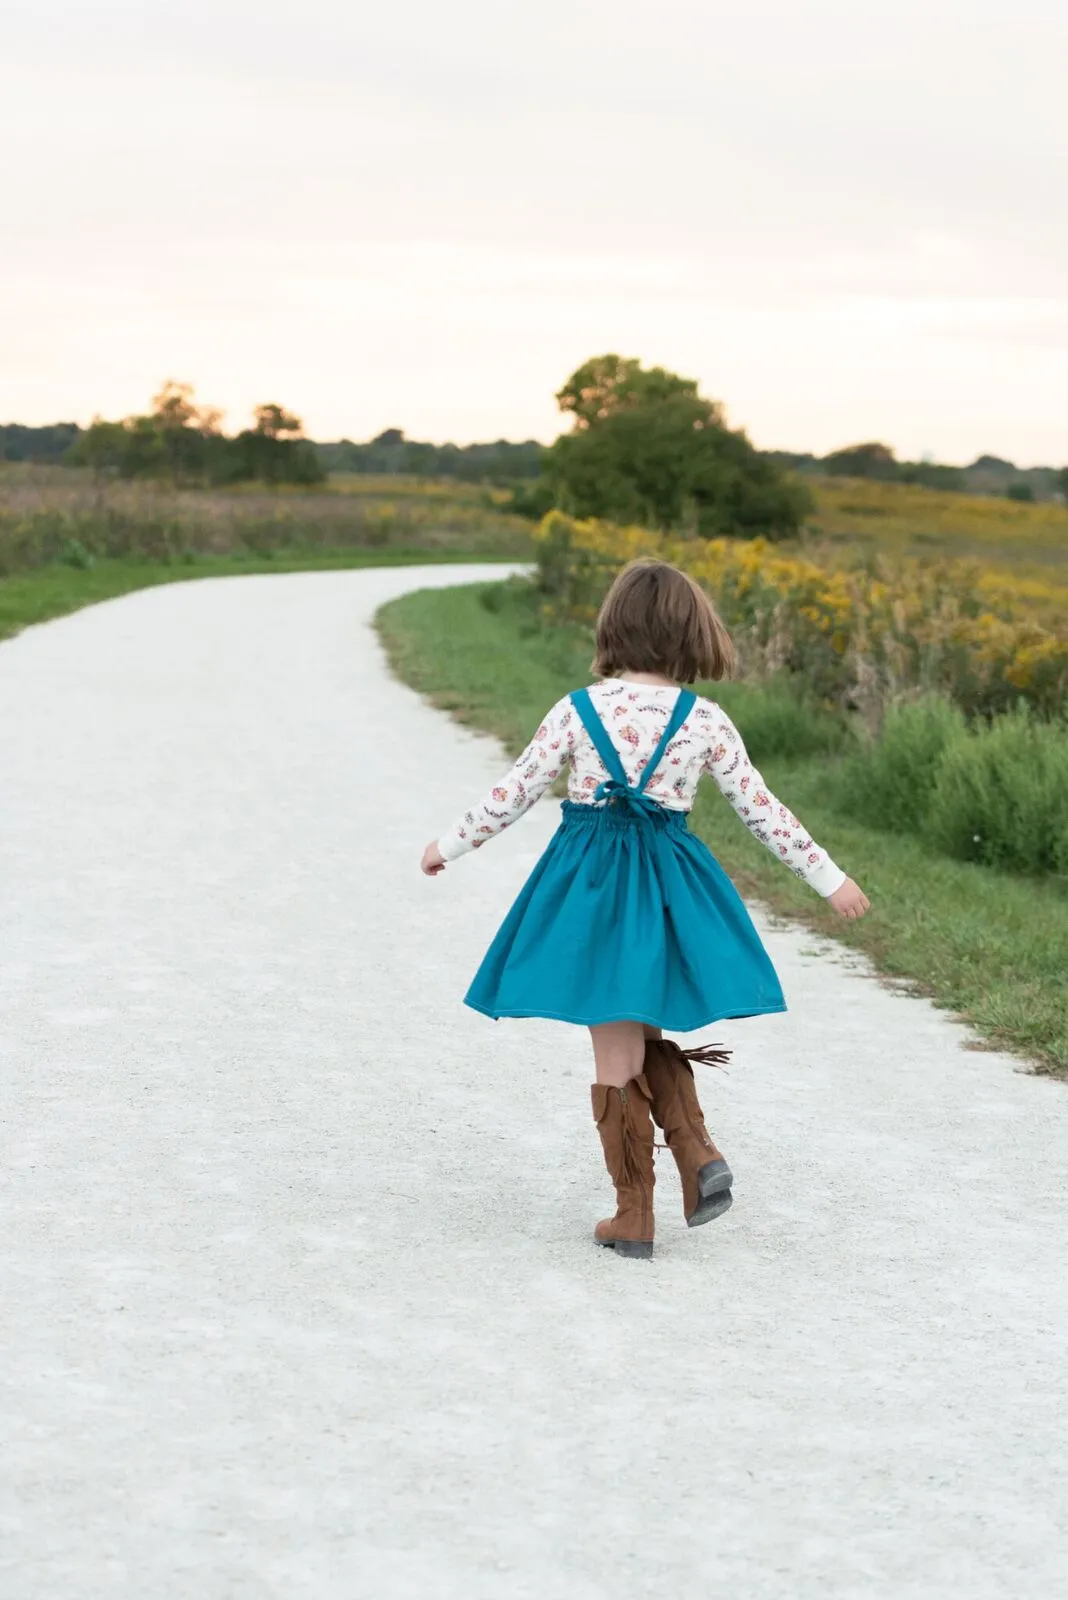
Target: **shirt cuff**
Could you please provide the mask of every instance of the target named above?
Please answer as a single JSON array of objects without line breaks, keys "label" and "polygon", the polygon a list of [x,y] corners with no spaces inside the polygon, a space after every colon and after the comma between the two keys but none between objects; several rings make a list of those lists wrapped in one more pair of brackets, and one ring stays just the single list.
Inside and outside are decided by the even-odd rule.
[{"label": "shirt cuff", "polygon": [[831,897],[847,880],[847,874],[835,864],[828,856],[821,865],[806,875],[806,882],[824,898]]},{"label": "shirt cuff", "polygon": [[462,838],[457,831],[453,830],[437,841],[438,849],[444,861],[449,862],[455,861],[473,849],[473,841],[469,838]]}]

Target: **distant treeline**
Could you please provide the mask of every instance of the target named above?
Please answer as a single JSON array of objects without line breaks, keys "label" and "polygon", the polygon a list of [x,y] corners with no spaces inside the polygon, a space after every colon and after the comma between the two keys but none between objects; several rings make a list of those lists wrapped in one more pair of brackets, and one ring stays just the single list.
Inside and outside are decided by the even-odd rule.
[{"label": "distant treeline", "polygon": [[0,459],[41,463],[56,462],[89,468],[99,478],[162,480],[185,486],[254,482],[312,485],[323,481],[327,472],[314,447],[303,438],[302,422],[275,403],[256,406],[252,426],[229,436],[221,430],[221,412],[196,403],[192,386],[171,381],[163,386],[147,412],[115,421],[98,418],[85,430],[72,423],[34,429],[16,425],[0,426]]},{"label": "distant treeline", "polygon": [[504,484],[538,477],[545,448],[536,440],[515,443],[504,440],[460,446],[449,443],[439,445],[407,439],[402,429],[389,428],[367,443],[358,443],[345,439],[332,443],[317,444],[315,448],[328,471],[454,478],[465,481]]},{"label": "distant treeline", "polygon": [[822,458],[809,454],[774,451],[768,453],[777,464],[805,476],[835,476],[892,482],[958,492],[1001,495],[1023,501],[1048,499],[1068,492],[1068,470],[1049,467],[1019,468],[1011,461],[991,455],[982,455],[966,467],[957,467],[926,461],[916,462],[898,461],[892,449],[878,442],[869,442],[837,450]]},{"label": "distant treeline", "polygon": [[60,463],[77,442],[83,431],[77,423],[68,422],[36,427],[15,423],[0,425],[0,461],[47,463]]},{"label": "distant treeline", "polygon": [[[347,439],[324,443],[301,440],[305,462],[310,451],[323,472],[417,476],[507,485],[539,476],[544,447],[536,440],[515,443],[505,440],[461,446],[449,443],[439,445],[407,439],[401,429],[390,428],[364,444]],[[148,465],[153,452],[144,435],[162,431],[153,422],[162,409],[159,396],[147,418],[131,418],[122,423],[96,422],[87,430],[72,422],[36,427],[14,424],[0,425],[0,461],[48,464],[87,464],[87,457],[109,456],[117,468],[121,457],[132,476]],[[194,406],[181,425],[204,437],[232,444],[213,422],[207,429],[197,424],[208,413]],[[186,442],[192,454],[215,455],[220,468],[227,452],[218,444],[198,451],[187,435]],[[235,438],[263,438],[263,428],[258,425]],[[187,400],[192,398],[186,386],[173,385],[163,392],[179,388]],[[229,452],[234,464],[241,452]],[[258,442],[253,444],[252,456],[259,450]],[[85,442],[95,434],[93,447]]]},{"label": "distant treeline", "polygon": [[[193,406],[188,386],[168,385],[156,399],[152,414],[118,423],[96,423],[86,430],[69,421],[35,428],[15,423],[0,426],[0,461],[108,466],[128,477],[178,469],[218,482],[244,478],[312,482],[331,472],[447,478],[504,485],[532,485],[545,471],[546,449],[537,441],[498,441],[461,446],[409,440],[401,429],[391,427],[363,444],[349,439],[320,443],[300,438],[300,423],[276,406],[258,407],[256,425],[232,437],[222,435],[211,412]],[[890,447],[874,442],[844,448],[824,456],[782,451],[755,452],[777,467],[806,477],[826,475],[879,480],[968,493],[1002,495],[1021,500],[1042,500],[1068,495],[1068,470],[1042,466],[1023,470],[1007,459],[985,454],[964,468],[936,463],[899,461]],[[178,393],[191,406],[178,434],[168,429],[166,396]]]}]

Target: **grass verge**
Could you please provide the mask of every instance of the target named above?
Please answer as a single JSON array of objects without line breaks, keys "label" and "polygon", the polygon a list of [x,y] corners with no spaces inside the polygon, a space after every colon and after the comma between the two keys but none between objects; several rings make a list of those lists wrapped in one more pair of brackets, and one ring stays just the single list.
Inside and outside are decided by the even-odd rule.
[{"label": "grass verge", "polygon": [[[839,772],[827,756],[803,761],[759,754],[767,780],[841,865],[861,882],[873,900],[873,912],[860,924],[844,923],[750,836],[709,784],[700,791],[692,822],[741,889],[772,909],[866,953],[884,975],[910,983],[970,1023],[991,1044],[1014,1051],[1045,1072],[1068,1078],[1068,893],[1062,881],[1029,879],[938,856],[914,838],[877,831],[843,812],[842,794],[828,798]],[[463,722],[498,736],[513,753],[521,749],[550,704],[589,679],[589,644],[579,629],[541,627],[527,601],[508,585],[482,585],[410,594],[382,608],[378,626],[397,675]],[[745,697],[760,693],[741,685],[728,685],[720,696],[746,735]]]},{"label": "grass verge", "polygon": [[504,560],[512,558],[479,552],[455,550],[373,548],[361,550],[282,551],[272,556],[251,555],[199,556],[173,563],[129,560],[100,560],[85,569],[56,564],[0,578],[0,639],[10,637],[26,626],[55,618],[95,603],[150,586],[207,577],[460,562]]}]

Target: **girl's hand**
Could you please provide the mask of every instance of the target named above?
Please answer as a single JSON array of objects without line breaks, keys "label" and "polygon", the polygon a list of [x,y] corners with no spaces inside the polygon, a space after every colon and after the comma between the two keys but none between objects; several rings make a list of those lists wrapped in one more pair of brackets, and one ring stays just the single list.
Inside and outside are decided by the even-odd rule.
[{"label": "girl's hand", "polygon": [[422,872],[428,876],[434,876],[439,874],[446,868],[446,863],[440,852],[436,841],[428,844],[423,854],[421,865]]},{"label": "girl's hand", "polygon": [[838,890],[828,898],[828,903],[843,917],[850,919],[860,919],[870,908],[870,902],[867,897],[854,881],[847,878]]}]

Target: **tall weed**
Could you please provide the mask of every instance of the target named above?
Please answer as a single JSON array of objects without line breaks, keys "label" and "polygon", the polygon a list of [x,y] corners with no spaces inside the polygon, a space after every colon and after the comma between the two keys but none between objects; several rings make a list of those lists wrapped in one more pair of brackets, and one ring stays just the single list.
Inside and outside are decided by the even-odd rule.
[{"label": "tall weed", "polygon": [[840,803],[842,811],[890,832],[920,832],[924,826],[943,761],[948,751],[966,737],[965,717],[955,705],[939,695],[927,694],[913,701],[895,704],[886,713],[880,738],[871,740],[842,765]]},{"label": "tall weed", "polygon": [[960,859],[1029,872],[1068,871],[1068,728],[1062,723],[1042,723],[1024,706],[979,728],[946,751],[931,796],[925,831],[932,842],[945,852]]}]

